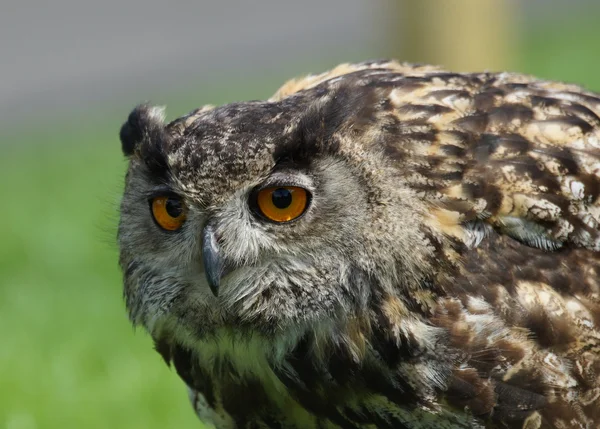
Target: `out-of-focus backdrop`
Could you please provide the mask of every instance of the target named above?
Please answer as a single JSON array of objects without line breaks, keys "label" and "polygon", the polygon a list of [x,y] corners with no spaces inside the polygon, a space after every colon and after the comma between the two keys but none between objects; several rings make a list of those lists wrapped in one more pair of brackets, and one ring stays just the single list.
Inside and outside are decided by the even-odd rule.
[{"label": "out-of-focus backdrop", "polygon": [[146,100],[167,105],[171,119],[201,105],[268,97],[284,80],[295,75],[325,70],[339,62],[391,56],[413,61],[439,63],[456,70],[508,69],[581,84],[600,91],[600,6],[593,0],[404,0],[207,1],[109,0],[6,0],[0,3],[0,368],[0,429],[66,428],[172,428],[199,427],[190,409],[182,383],[152,350],[148,335],[129,326],[122,301],[115,240],[118,201],[125,168],[117,136],[120,125],[134,104]]}]

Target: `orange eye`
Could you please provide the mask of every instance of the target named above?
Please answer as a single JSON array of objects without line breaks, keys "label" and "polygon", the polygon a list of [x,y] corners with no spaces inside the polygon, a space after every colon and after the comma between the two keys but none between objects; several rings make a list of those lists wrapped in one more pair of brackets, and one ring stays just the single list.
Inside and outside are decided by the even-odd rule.
[{"label": "orange eye", "polygon": [[179,198],[166,196],[152,198],[151,204],[151,208],[153,216],[157,224],[162,228],[169,231],[174,231],[179,229],[183,224],[186,218],[186,210],[184,204]]},{"label": "orange eye", "polygon": [[297,218],[304,213],[308,205],[309,195],[305,189],[299,187],[289,186],[271,187],[263,189],[259,191],[256,200],[258,208],[263,216],[272,221],[277,222],[286,222]]}]

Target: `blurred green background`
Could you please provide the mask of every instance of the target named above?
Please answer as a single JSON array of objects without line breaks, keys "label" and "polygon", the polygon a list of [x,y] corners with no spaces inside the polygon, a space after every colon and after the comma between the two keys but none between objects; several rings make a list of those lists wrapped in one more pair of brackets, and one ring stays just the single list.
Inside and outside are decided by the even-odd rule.
[{"label": "blurred green background", "polygon": [[[180,79],[176,73],[168,83],[152,82],[120,97],[117,89],[109,98],[61,106],[62,95],[53,93],[37,108],[38,99],[30,96],[19,106],[20,113],[0,123],[0,195],[3,201],[0,233],[0,428],[13,429],[55,428],[132,428],[200,427],[189,406],[183,384],[153,350],[147,334],[131,329],[122,301],[115,240],[119,197],[126,165],[119,148],[118,128],[135,102],[149,98],[166,105],[172,118],[202,104],[268,97],[285,78],[311,71],[321,71],[341,60],[361,60],[389,54],[401,57],[410,40],[397,41],[396,27],[412,17],[394,8],[394,19],[385,18],[387,5],[380,3],[380,12],[364,18],[364,24],[383,28],[377,36],[360,45],[351,34],[340,38],[339,48],[333,54],[326,48],[311,50],[320,40],[306,39],[304,48],[296,46],[293,33],[281,47],[268,46],[265,55],[271,60],[234,63],[235,73],[211,73],[207,78]],[[600,91],[600,34],[597,29],[600,9],[582,1],[577,7],[551,9],[553,2],[535,2],[537,9],[522,10],[513,3],[507,31],[513,37],[507,64],[511,69],[581,84]],[[219,48],[215,57],[227,68],[227,58],[237,52],[264,49],[259,42]],[[161,77],[161,65],[139,67],[138,76],[144,76],[146,68]],[[361,23],[360,9],[351,18],[353,27]],[[3,106],[10,114],[14,101]],[[228,21],[227,9],[219,19]],[[178,68],[171,64],[165,75]],[[265,1],[263,13],[271,13]],[[131,81],[134,87],[139,78],[134,75]],[[119,78],[106,76],[108,83]],[[252,39],[252,33],[239,36]]]}]

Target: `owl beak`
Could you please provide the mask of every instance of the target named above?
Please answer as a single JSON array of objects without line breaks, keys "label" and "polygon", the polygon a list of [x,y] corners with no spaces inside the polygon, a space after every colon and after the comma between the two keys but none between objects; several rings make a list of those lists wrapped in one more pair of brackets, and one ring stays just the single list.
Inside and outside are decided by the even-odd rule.
[{"label": "owl beak", "polygon": [[204,229],[202,237],[202,254],[206,279],[211,290],[215,297],[218,297],[220,281],[224,273],[224,267],[223,258],[221,257],[213,226],[211,224],[207,224]]}]

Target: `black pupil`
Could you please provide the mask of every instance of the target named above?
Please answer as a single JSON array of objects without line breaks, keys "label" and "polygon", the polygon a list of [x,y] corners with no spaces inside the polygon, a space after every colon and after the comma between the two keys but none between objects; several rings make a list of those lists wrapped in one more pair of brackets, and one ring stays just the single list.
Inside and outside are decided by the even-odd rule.
[{"label": "black pupil", "polygon": [[165,205],[166,211],[168,215],[174,218],[175,218],[179,217],[182,213],[183,212],[183,208],[180,200],[173,198],[168,198]]},{"label": "black pupil", "polygon": [[272,192],[272,201],[275,207],[279,209],[284,209],[290,206],[292,202],[292,192],[285,188],[278,188]]}]

